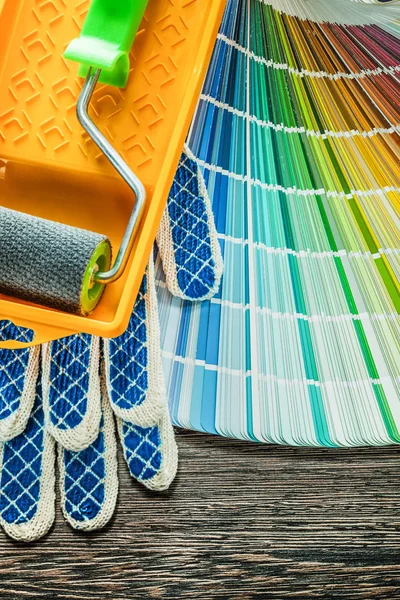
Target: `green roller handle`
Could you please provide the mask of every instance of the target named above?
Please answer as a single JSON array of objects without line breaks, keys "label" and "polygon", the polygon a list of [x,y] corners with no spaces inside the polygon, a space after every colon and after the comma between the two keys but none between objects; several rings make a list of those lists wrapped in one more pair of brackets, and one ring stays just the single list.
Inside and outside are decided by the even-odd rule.
[{"label": "green roller handle", "polygon": [[79,76],[85,77],[91,67],[101,69],[100,82],[122,88],[126,87],[128,80],[130,68],[129,54],[149,0],[93,0],[79,37],[70,43],[64,55],[66,58],[80,63]]}]

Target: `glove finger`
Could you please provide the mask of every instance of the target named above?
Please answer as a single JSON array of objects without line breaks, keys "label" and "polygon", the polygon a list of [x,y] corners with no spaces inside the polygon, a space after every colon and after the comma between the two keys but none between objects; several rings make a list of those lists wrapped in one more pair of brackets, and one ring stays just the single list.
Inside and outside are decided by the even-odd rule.
[{"label": "glove finger", "polygon": [[39,374],[40,346],[19,350],[0,350],[0,441],[5,442],[21,434],[25,429],[34,404],[37,379]]},{"label": "glove finger", "polygon": [[74,451],[79,451],[87,447],[95,441],[99,433],[101,414],[101,397],[99,368],[100,364],[100,339],[86,334],[78,334],[43,345],[43,387],[46,427],[53,437],[65,448]]},{"label": "glove finger", "polygon": [[157,423],[162,413],[165,402],[165,390],[160,351],[160,338],[157,301],[154,279],[154,266],[152,256],[148,268],[143,280],[128,327],[124,334],[117,338],[103,341],[104,347],[105,366],[108,396],[114,413],[123,420],[147,427]]},{"label": "glove finger", "polygon": [[24,432],[10,441],[0,445],[0,523],[7,534],[16,540],[31,541],[38,539],[47,533],[54,521],[55,513],[55,454],[54,441],[45,429],[40,377],[37,382],[36,392],[33,410]]},{"label": "glove finger", "polygon": [[189,300],[206,300],[215,295],[219,287],[223,269],[223,262],[210,202],[204,181],[195,158],[186,146],[181,158],[157,235],[157,242],[166,278],[167,287],[173,295]]},{"label": "glove finger", "polygon": [[158,424],[148,428],[144,428],[118,419],[118,428],[126,462],[133,477],[148,488],[155,491],[162,491],[167,489],[175,478],[178,462],[178,451],[167,405],[165,407],[163,413]]},{"label": "glove finger", "polygon": [[118,493],[117,452],[113,414],[106,398],[105,383],[102,387],[102,402],[103,412],[100,429],[97,439],[87,448],[79,452],[73,452],[59,447],[58,451],[62,508],[65,518],[73,528],[88,531],[104,527],[114,513]]},{"label": "glove finger", "polygon": [[9,320],[0,320],[0,341],[4,342],[11,341],[26,343],[30,343],[34,341],[35,334],[33,330],[21,326],[17,326]]}]

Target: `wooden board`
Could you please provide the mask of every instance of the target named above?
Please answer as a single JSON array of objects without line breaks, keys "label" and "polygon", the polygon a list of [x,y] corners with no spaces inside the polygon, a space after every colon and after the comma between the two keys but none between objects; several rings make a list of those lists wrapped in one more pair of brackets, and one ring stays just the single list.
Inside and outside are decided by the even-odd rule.
[{"label": "wooden board", "polygon": [[179,478],[167,495],[153,495],[132,482],[122,462],[120,469],[122,482],[117,512],[111,524],[103,531],[90,535],[74,533],[59,515],[56,525],[45,539],[31,545],[17,544],[0,535],[0,597],[9,600],[28,598],[82,600],[128,600],[192,598],[202,600],[211,598],[247,600],[254,598],[289,599],[323,598],[379,600],[400,598],[400,551],[399,480],[400,460],[398,448],[347,450],[280,448],[224,440],[194,433],[178,432],[178,439],[181,455]]}]

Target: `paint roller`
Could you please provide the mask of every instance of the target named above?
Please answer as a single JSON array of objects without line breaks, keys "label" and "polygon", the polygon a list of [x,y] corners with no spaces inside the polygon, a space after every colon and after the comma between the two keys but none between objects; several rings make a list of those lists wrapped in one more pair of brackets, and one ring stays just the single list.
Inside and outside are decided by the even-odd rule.
[{"label": "paint roller", "polygon": [[79,73],[85,80],[77,105],[77,116],[81,125],[134,193],[136,201],[113,266],[111,243],[105,235],[36,217],[9,209],[0,206],[0,293],[66,312],[85,316],[94,310],[101,298],[106,285],[114,282],[120,278],[127,265],[146,197],[144,186],[93,122],[88,113],[89,104],[98,82],[121,87],[126,87],[130,69],[129,53],[144,13],[148,0],[93,0],[79,38],[71,42],[64,56],[81,64]]}]

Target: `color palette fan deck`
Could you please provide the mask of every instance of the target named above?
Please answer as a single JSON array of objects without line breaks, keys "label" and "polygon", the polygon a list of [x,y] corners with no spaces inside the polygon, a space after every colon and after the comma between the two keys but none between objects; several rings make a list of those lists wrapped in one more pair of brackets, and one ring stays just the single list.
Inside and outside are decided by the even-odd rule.
[{"label": "color palette fan deck", "polygon": [[163,358],[173,419],[180,426],[237,438],[296,445],[339,446],[378,445],[400,442],[400,171],[399,167],[400,59],[400,3],[365,3],[348,0],[229,0],[187,142],[201,165],[211,198],[225,264],[223,283],[215,300],[193,306],[168,295],[160,269],[158,287],[162,327]]}]

